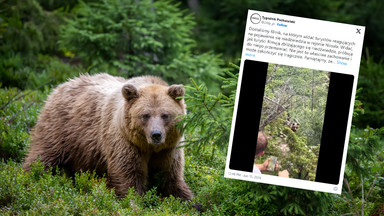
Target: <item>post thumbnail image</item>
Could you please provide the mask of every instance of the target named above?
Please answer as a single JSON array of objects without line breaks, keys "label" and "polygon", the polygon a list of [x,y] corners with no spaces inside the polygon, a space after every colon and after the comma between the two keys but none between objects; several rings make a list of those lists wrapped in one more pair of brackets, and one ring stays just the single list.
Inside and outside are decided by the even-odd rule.
[{"label": "post thumbnail image", "polygon": [[330,78],[330,73],[324,71],[274,64],[269,63],[268,68],[265,89],[260,120],[258,137],[257,142],[253,169],[253,173],[259,173],[312,181],[315,181],[317,163],[319,155],[320,146]]}]

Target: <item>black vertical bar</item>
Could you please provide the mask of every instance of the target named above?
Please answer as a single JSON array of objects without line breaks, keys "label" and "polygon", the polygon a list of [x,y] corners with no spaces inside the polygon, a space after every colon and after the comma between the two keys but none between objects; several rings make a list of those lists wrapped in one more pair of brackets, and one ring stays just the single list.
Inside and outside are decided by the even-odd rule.
[{"label": "black vertical bar", "polygon": [[267,73],[268,63],[253,61],[249,60],[245,60],[244,64],[238,105],[237,114],[232,145],[232,149],[230,159],[229,168],[235,170],[252,172],[257,139],[263,99]]},{"label": "black vertical bar", "polygon": [[325,114],[320,149],[315,181],[332,184],[339,184],[343,153],[345,142],[348,120],[351,102],[351,98],[354,79],[354,75],[341,74],[332,72],[331,74],[328,94]]}]

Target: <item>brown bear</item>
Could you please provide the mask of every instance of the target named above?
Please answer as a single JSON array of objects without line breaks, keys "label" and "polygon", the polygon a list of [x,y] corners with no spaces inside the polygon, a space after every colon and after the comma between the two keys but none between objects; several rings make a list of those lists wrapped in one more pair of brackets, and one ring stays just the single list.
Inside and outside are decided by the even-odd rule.
[{"label": "brown bear", "polygon": [[23,166],[28,172],[31,163],[38,158],[48,166],[59,167],[72,174],[81,170],[94,170],[101,175],[106,174],[119,197],[124,197],[129,187],[134,187],[139,194],[143,194],[146,190],[148,179],[155,169],[162,174],[162,183],[159,188],[164,196],[172,195],[188,201],[194,196],[184,180],[184,153],[182,148],[178,148],[183,138],[182,132],[175,125],[180,121],[178,117],[186,114],[186,106],[182,97],[185,91],[182,85],[169,85],[160,78],[152,76],[145,76],[127,79],[111,76],[107,74],[83,75],[60,85],[50,94],[36,124],[31,133],[31,147]]},{"label": "brown bear", "polygon": [[290,117],[288,117],[287,120],[284,121],[284,125],[286,125],[294,132],[296,132],[298,129],[300,124],[295,121],[296,120],[292,121],[291,122]]},{"label": "brown bear", "polygon": [[291,123],[290,127],[293,132],[296,132],[298,129],[300,124],[295,122]]}]

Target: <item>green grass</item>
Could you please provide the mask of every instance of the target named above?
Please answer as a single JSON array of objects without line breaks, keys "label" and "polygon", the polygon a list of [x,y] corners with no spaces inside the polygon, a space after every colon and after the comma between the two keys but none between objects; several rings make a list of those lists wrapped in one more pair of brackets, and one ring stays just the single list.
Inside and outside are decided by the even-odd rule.
[{"label": "green grass", "polygon": [[60,173],[52,175],[51,171],[44,171],[44,166],[41,162],[34,164],[31,172],[27,173],[23,171],[19,163],[11,161],[7,163],[0,163],[0,214],[3,215],[102,215],[167,215],[172,214],[177,215],[186,214],[190,215],[197,214],[197,211],[191,207],[192,202],[183,202],[173,197],[162,198],[156,194],[155,188],[151,189],[143,196],[137,195],[133,189],[130,189],[128,195],[123,199],[119,200],[116,196],[113,189],[107,187],[106,179],[96,177],[94,174],[87,172],[77,174],[73,180]]},{"label": "green grass", "polygon": [[30,130],[35,124],[37,120],[39,112],[49,92],[49,88],[45,87],[42,91],[33,90],[21,91],[15,88],[10,88],[0,89],[0,158],[10,159],[20,162],[25,154],[30,142],[29,137]]}]

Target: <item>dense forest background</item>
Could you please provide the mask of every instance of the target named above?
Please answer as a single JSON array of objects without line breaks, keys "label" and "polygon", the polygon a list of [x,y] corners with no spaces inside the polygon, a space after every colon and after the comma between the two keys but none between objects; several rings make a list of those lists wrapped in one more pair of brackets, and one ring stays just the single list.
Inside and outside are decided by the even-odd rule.
[{"label": "dense forest background", "polygon": [[[359,215],[384,215],[384,60],[383,56],[384,50],[384,0],[337,0],[303,0],[234,0],[212,1],[186,0],[182,1],[152,0],[26,0],[22,1],[0,0],[0,158],[0,214],[10,215],[19,214],[77,214],[94,215],[115,214],[130,215],[175,214],[240,215],[334,215],[348,214]],[[248,9],[258,10],[367,26],[359,76],[353,123],[351,133],[342,195],[337,195],[227,179],[223,175],[237,81],[238,65],[242,47],[246,18]],[[41,164],[36,164],[31,173],[23,173],[20,164],[29,145],[29,132],[34,125],[47,96],[55,86],[81,73],[94,73],[104,72],[128,78],[136,75],[150,74],[159,76],[171,83],[183,83],[187,90],[186,100],[189,113],[183,120],[186,139],[185,147],[186,155],[185,172],[186,180],[195,194],[193,202],[182,202],[172,197],[161,197],[154,187],[141,198],[132,189],[125,199],[119,200],[111,189],[106,186],[106,180],[88,172],[76,175],[74,182],[63,174],[52,175],[50,171],[44,171]],[[267,125],[271,135],[284,139],[298,150],[296,160],[302,160],[301,146],[308,145],[310,131],[294,133],[284,122],[289,117],[296,118],[289,108]],[[309,127],[300,125],[300,129]]]}]

